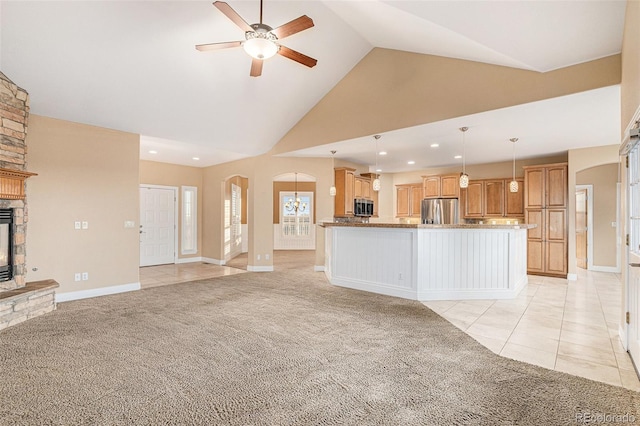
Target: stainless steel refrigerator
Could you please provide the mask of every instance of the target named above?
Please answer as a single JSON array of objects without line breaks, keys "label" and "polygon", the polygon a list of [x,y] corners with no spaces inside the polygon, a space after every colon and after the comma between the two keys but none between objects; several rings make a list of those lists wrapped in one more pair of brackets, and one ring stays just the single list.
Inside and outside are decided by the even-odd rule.
[{"label": "stainless steel refrigerator", "polygon": [[454,198],[448,199],[438,198],[436,199],[426,199],[422,200],[421,209],[421,224],[458,224],[458,199]]}]

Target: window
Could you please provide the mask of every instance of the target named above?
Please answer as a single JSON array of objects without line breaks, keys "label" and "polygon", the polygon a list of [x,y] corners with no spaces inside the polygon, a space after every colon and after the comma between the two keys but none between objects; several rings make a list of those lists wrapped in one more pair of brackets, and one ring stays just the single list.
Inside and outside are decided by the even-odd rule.
[{"label": "window", "polygon": [[[310,235],[312,230],[311,222],[313,207],[313,192],[299,192],[296,200],[294,192],[280,192],[280,198],[281,226],[283,237],[287,238],[306,237]],[[294,207],[298,200],[297,209]]]},{"label": "window", "polygon": [[181,234],[181,254],[193,254],[197,253],[197,187],[183,186],[182,189],[182,221]]}]

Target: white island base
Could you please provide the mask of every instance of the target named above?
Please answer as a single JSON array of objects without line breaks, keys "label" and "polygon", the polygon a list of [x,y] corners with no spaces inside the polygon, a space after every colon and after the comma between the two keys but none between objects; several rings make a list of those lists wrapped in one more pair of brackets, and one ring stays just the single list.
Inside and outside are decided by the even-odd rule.
[{"label": "white island base", "polygon": [[527,283],[527,229],[535,225],[417,225],[325,223],[326,233],[325,273],[330,282],[335,285],[382,294],[423,301],[434,300],[503,299],[515,298]]}]

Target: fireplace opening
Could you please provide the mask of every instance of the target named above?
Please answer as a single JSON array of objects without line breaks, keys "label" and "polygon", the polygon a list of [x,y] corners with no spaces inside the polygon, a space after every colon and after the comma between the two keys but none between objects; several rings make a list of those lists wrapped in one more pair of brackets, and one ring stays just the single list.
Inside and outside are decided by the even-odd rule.
[{"label": "fireplace opening", "polygon": [[5,281],[10,281],[13,277],[13,261],[12,257],[13,253],[12,247],[13,223],[13,209],[0,209],[0,282]]}]

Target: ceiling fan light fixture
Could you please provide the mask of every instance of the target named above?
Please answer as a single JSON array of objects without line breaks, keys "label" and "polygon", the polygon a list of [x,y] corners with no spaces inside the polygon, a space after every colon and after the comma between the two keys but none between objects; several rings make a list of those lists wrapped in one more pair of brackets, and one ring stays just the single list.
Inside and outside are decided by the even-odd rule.
[{"label": "ceiling fan light fixture", "polygon": [[[263,25],[252,32],[247,31],[245,34],[246,40],[243,44],[243,48],[248,55],[256,59],[264,60],[273,57],[278,52],[280,47],[275,41],[277,38],[271,33],[266,30],[267,26]],[[261,25],[259,24],[254,24],[254,26]]]}]

